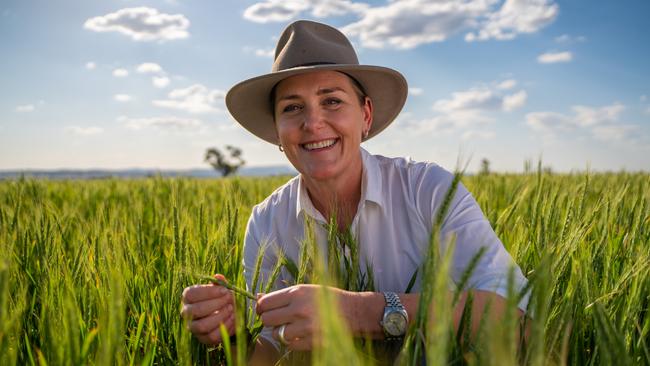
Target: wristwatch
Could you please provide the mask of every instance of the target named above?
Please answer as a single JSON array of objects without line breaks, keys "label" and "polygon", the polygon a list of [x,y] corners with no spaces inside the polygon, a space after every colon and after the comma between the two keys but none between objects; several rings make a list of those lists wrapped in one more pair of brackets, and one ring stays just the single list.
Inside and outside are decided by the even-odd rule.
[{"label": "wristwatch", "polygon": [[405,335],[408,324],[408,315],[397,294],[393,292],[384,292],[383,294],[386,302],[386,306],[384,309],[383,317],[380,323],[382,327],[387,340],[395,340],[400,339]]}]

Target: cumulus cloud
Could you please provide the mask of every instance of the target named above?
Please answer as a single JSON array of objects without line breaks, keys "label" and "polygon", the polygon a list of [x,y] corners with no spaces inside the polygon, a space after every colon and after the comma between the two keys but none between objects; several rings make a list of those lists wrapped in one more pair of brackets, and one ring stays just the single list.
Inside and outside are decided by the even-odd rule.
[{"label": "cumulus cloud", "polygon": [[88,62],[85,64],[85,68],[88,70],[94,70],[96,67],[96,63],[94,62]]},{"label": "cumulus cloud", "polygon": [[25,113],[32,112],[37,108],[32,104],[27,104],[25,105],[20,105],[16,106],[15,110],[16,112]]},{"label": "cumulus cloud", "polygon": [[443,41],[456,34],[466,32],[465,41],[480,41],[492,39],[507,40],[515,38],[519,34],[535,32],[553,22],[557,16],[560,7],[551,0],[450,0],[410,0],[390,1],[384,6],[371,6],[365,3],[346,0],[306,0],[300,1],[266,0],[252,5],[244,11],[244,18],[258,23],[277,22],[286,22],[297,17],[304,12],[318,18],[352,14],[358,16],[358,20],[342,28],[343,32],[350,36],[358,36],[363,47],[376,48],[392,47],[399,49],[409,49],[423,44]]},{"label": "cumulus cloud", "polygon": [[620,122],[622,112],[625,110],[625,106],[619,103],[597,108],[578,105],[572,107],[572,114],[568,115],[560,113],[547,111],[527,113],[526,118],[526,124],[533,130],[551,136],[561,133],[574,131],[581,132],[585,132],[597,139],[603,141],[619,141],[631,137],[633,132],[638,129],[637,125]]},{"label": "cumulus cloud", "polygon": [[542,54],[538,56],[537,61],[540,63],[547,64],[554,63],[569,62],[572,60],[573,56],[571,52],[566,51],[562,52],[551,52]]},{"label": "cumulus cloud", "polygon": [[586,41],[586,37],[582,36],[571,36],[567,34],[564,34],[559,36],[554,39],[556,43],[566,44]]},{"label": "cumulus cloud", "polygon": [[170,79],[168,77],[164,76],[154,76],[152,79],[152,83],[155,87],[160,88],[165,88],[170,83]]},{"label": "cumulus cloud", "polygon": [[624,124],[622,125],[613,125],[597,126],[593,128],[592,133],[595,139],[603,141],[622,141],[627,139],[634,132],[639,129],[639,126],[628,124]]},{"label": "cumulus cloud", "polygon": [[517,81],[513,79],[509,79],[501,82],[497,84],[497,89],[504,90],[508,90],[513,88],[517,85]]},{"label": "cumulus cloud", "polygon": [[217,103],[222,102],[225,96],[225,92],[218,90],[211,90],[200,84],[195,84],[191,86],[183,89],[176,89],[171,91],[168,95],[168,99],[164,100],[154,100],[153,103],[156,106],[166,108],[175,109],[197,114],[203,113],[215,112],[221,110],[217,107]]},{"label": "cumulus cloud", "polygon": [[156,63],[150,62],[142,63],[136,67],[136,72],[143,74],[153,74],[151,79],[153,87],[160,88],[164,88],[169,85],[170,79],[166,73],[160,65]]},{"label": "cumulus cloud", "polygon": [[465,132],[461,135],[461,139],[465,141],[470,140],[480,139],[484,140],[493,139],[496,135],[493,131],[471,130]]},{"label": "cumulus cloud", "polygon": [[451,99],[442,99],[435,102],[433,106],[433,109],[439,112],[449,112],[463,110],[493,110],[498,108],[502,103],[502,98],[498,97],[492,90],[484,87],[474,88],[466,91],[454,92]]},{"label": "cumulus cloud", "polygon": [[258,49],[256,50],[255,50],[254,54],[259,57],[264,57],[273,58],[275,54],[275,50],[273,49]]},{"label": "cumulus cloud", "polygon": [[345,15],[351,13],[356,13],[361,14],[369,8],[368,4],[355,2],[347,0],[267,0],[250,5],[244,12],[244,18],[251,21],[260,23],[275,22],[286,22],[296,17],[303,12],[309,12],[313,17],[321,18]]},{"label": "cumulus cloud", "polygon": [[558,14],[559,8],[557,4],[550,0],[506,0],[497,11],[487,14],[484,19],[478,19],[479,31],[467,33],[465,39],[469,41],[494,39],[501,40],[507,40],[514,39],[518,34],[527,33],[533,33],[554,21]]},{"label": "cumulus cloud", "polygon": [[139,73],[161,73],[163,70],[161,66],[159,64],[150,62],[146,62],[141,64],[137,66],[136,71]]},{"label": "cumulus cloud", "polygon": [[502,106],[503,110],[507,112],[511,111],[518,108],[522,106],[526,103],[527,99],[527,94],[525,90],[520,90],[519,92],[509,95],[503,96]]},{"label": "cumulus cloud", "polygon": [[172,116],[145,118],[130,118],[125,116],[121,116],[116,119],[119,122],[129,129],[136,130],[140,130],[148,128],[169,129],[174,129],[178,130],[187,129],[191,129],[199,127],[203,124],[199,119],[181,118]]},{"label": "cumulus cloud", "polygon": [[68,126],[64,128],[65,131],[76,135],[83,136],[88,136],[100,134],[104,132],[104,128],[92,126],[90,127],[72,126]]},{"label": "cumulus cloud", "polygon": [[[433,106],[433,110],[443,113],[447,113],[461,111],[495,111],[502,110],[508,112],[520,107],[524,105],[527,99],[527,94],[525,90],[521,90],[515,93],[507,95],[500,91],[498,85],[495,89],[485,86],[475,87],[465,91],[456,92],[452,93],[451,99],[442,99],[435,102]],[[513,79],[512,82],[517,83]]]},{"label": "cumulus cloud", "polygon": [[[494,133],[477,127],[492,123],[494,119],[494,113],[503,112],[509,112],[524,105],[527,99],[527,94],[524,89],[507,95],[506,90],[515,86],[518,81],[511,79],[506,81],[507,88],[504,88],[504,82],[478,86],[462,91],[450,93],[452,97],[436,100],[431,108],[439,114],[431,118],[406,122],[419,131],[433,131],[444,134],[466,129],[466,136],[460,136],[465,139],[474,139],[478,138],[485,139],[494,137]],[[468,135],[467,131],[474,131]]]},{"label": "cumulus cloud", "polygon": [[129,74],[127,70],[122,68],[118,68],[118,69],[113,70],[112,75],[115,77],[125,77]]},{"label": "cumulus cloud", "polygon": [[130,95],[124,94],[117,94],[115,95],[114,96],[114,100],[118,102],[128,102],[132,100],[132,98]]},{"label": "cumulus cloud", "polygon": [[423,94],[423,90],[422,88],[414,87],[410,87],[408,91],[409,95],[418,96],[422,95]]},{"label": "cumulus cloud", "polygon": [[138,7],[134,8],[126,8],[101,16],[94,17],[86,20],[83,28],[97,32],[117,32],[125,35],[136,41],[164,41],[187,38],[189,35],[188,29],[190,24],[189,20],[182,14],[170,14],[160,13],[157,9],[145,7]]}]

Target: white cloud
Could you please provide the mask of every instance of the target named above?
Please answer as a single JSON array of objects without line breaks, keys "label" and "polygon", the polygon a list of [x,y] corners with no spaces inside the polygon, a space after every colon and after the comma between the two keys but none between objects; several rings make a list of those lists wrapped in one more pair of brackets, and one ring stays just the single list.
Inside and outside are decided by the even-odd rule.
[{"label": "white cloud", "polygon": [[191,113],[205,113],[219,111],[215,104],[224,100],[225,92],[218,90],[211,90],[200,84],[196,84],[183,89],[176,89],[171,91],[168,95],[168,100],[154,100],[153,105],[160,107],[181,110]]},{"label": "white cloud", "polygon": [[567,34],[562,34],[564,35],[559,36],[554,39],[556,43],[567,44],[569,43],[582,42],[586,41],[586,37],[582,36],[576,36],[574,37]]},{"label": "white cloud", "polygon": [[511,111],[518,108],[522,106],[526,103],[527,99],[527,94],[525,90],[522,90],[518,92],[510,95],[503,96],[502,106],[503,110],[507,112]]},{"label": "white cloud", "polygon": [[646,102],[648,99],[647,95],[641,95],[640,97],[640,101],[642,102]]},{"label": "white cloud", "polygon": [[115,95],[114,96],[114,100],[118,102],[128,102],[132,100],[132,98],[130,95],[124,94],[117,94]]},{"label": "white cloud", "polygon": [[595,138],[602,141],[621,141],[627,139],[633,132],[639,128],[639,127],[635,125],[624,124],[622,125],[613,125],[597,126],[593,128],[592,133]]},{"label": "white cloud", "polygon": [[409,95],[418,96],[422,95],[423,94],[423,90],[422,88],[414,87],[410,87],[408,91]]},{"label": "white cloud", "polygon": [[33,104],[25,104],[27,105],[22,105],[16,106],[15,111],[18,112],[25,113],[29,112],[33,112],[36,108]]},{"label": "white cloud", "polygon": [[452,93],[452,99],[442,99],[435,102],[433,108],[436,111],[445,113],[464,110],[494,110],[499,108],[503,103],[502,98],[497,95],[490,89],[483,87],[469,89],[471,90]]},{"label": "white cloud", "polygon": [[85,64],[85,68],[88,70],[94,70],[96,67],[96,63],[94,62],[88,62]]},{"label": "white cloud", "polygon": [[357,15],[359,20],[341,28],[349,36],[358,36],[363,47],[378,48],[391,47],[399,49],[409,49],[423,44],[443,41],[457,33],[468,32],[464,38],[468,41],[495,39],[503,40],[515,38],[518,34],[535,32],[554,21],[558,13],[558,6],[551,0],[507,0],[503,2],[499,0],[410,0],[390,1],[384,6],[373,7],[365,3],[346,0],[313,0],[295,1],[268,0],[254,4],[245,10],[243,18],[256,22],[286,22],[297,17],[304,12],[309,12],[313,16],[318,18],[351,14]]},{"label": "white cloud", "polygon": [[579,105],[571,107],[575,114],[574,122],[578,125],[584,127],[593,126],[599,124],[612,123],[618,121],[620,114],[625,110],[625,106],[619,103],[615,103],[611,105],[599,108],[593,108]]},{"label": "white cloud", "polygon": [[118,68],[118,69],[113,70],[112,75],[115,77],[125,77],[129,74],[127,70],[122,68]]},{"label": "white cloud", "polygon": [[590,133],[595,139],[603,141],[620,141],[632,137],[632,133],[639,128],[637,125],[621,123],[620,118],[625,106],[619,103],[615,103],[611,105],[598,108],[577,105],[572,107],[573,114],[569,115],[547,111],[530,113],[526,115],[526,124],[535,131],[545,133],[551,136],[561,133],[573,131]]},{"label": "white cloud", "polygon": [[199,127],[203,124],[201,121],[197,119],[181,118],[173,116],[145,118],[131,118],[124,116],[119,116],[117,121],[125,125],[127,128],[135,130],[140,130],[152,127],[162,129],[191,129]]},{"label": "white cloud", "polygon": [[77,135],[82,136],[88,136],[100,134],[104,132],[104,129],[100,127],[90,126],[92,127],[69,126],[68,126],[63,129],[67,132]]},{"label": "white cloud", "polygon": [[572,60],[573,56],[571,52],[566,51],[564,52],[554,52],[556,53],[551,52],[542,54],[537,57],[537,62],[546,64],[553,63],[568,62]]},{"label": "white cloud", "polygon": [[262,57],[266,57],[273,58],[275,54],[275,50],[273,49],[256,49],[254,52],[255,56]]},{"label": "white cloud", "polygon": [[182,14],[171,14],[160,13],[157,9],[145,7],[138,7],[134,8],[126,8],[101,16],[94,17],[87,20],[84,24],[84,28],[98,32],[117,32],[128,36],[135,41],[163,41],[187,38],[189,35],[188,30],[190,23],[188,19]]},{"label": "white cloud", "polygon": [[164,70],[162,68],[159,64],[148,62],[141,64],[137,66],[136,71],[139,73],[160,73]]},{"label": "white cloud", "polygon": [[243,14],[244,18],[254,22],[262,23],[273,22],[283,22],[291,20],[304,10],[308,9],[308,5],[301,1],[273,1],[272,0],[254,4],[246,9]]},{"label": "white cloud", "polygon": [[351,13],[356,13],[360,14],[370,7],[369,5],[346,0],[305,0],[301,1],[293,0],[267,0],[250,5],[244,12],[244,18],[251,21],[260,23],[275,22],[285,22],[297,17],[300,13],[309,11],[312,16],[320,18],[345,15]]},{"label": "white cloud", "polygon": [[152,77],[152,83],[155,87],[160,88],[164,88],[170,83],[170,79],[168,77],[164,76],[156,76]]},{"label": "white cloud", "polygon": [[[432,109],[440,114],[436,117],[410,123],[423,130],[433,130],[444,133],[448,133],[461,130],[475,131],[460,137],[465,139],[474,138],[492,138],[494,134],[486,132],[480,132],[475,126],[492,123],[495,119],[493,114],[500,112],[509,112],[524,105],[527,99],[527,92],[523,90],[510,94],[504,94],[503,82],[498,84],[492,83],[488,86],[484,85],[471,88],[465,91],[453,92],[450,98],[437,100],[433,105]],[[512,79],[507,81],[507,87],[516,85],[516,80]]]},{"label": "white cloud", "polygon": [[547,111],[541,112],[534,112],[526,114],[526,124],[534,130],[541,132],[552,133],[556,131],[567,131],[571,130],[575,127],[570,117],[564,115],[559,113]]},{"label": "white cloud", "polygon": [[517,85],[517,81],[513,79],[508,79],[501,82],[497,85],[497,89],[504,90],[508,90],[513,88]]},{"label": "white cloud", "polygon": [[491,139],[492,139],[497,135],[492,131],[491,131],[468,130],[461,135],[461,139],[467,141],[467,140],[480,139],[486,140]]},{"label": "white cloud", "polygon": [[[478,19],[479,27],[477,33],[471,32],[466,35],[465,39],[468,41],[493,39],[502,40],[514,39],[518,34],[527,33],[533,33],[544,27],[554,21],[558,14],[560,7],[551,0],[506,0],[501,6],[499,10],[486,15],[484,20]],[[487,2],[495,3],[496,2],[487,0]]]}]

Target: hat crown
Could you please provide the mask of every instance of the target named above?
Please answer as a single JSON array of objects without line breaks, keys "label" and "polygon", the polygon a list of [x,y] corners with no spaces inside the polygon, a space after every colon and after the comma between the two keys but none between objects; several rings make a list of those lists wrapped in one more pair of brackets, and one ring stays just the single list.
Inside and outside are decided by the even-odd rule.
[{"label": "hat crown", "polygon": [[297,67],[330,64],[340,64],[359,65],[358,59],[353,47],[345,35],[336,29],[324,24],[304,20],[291,23],[282,34],[275,49],[275,59],[272,68],[272,73]]}]

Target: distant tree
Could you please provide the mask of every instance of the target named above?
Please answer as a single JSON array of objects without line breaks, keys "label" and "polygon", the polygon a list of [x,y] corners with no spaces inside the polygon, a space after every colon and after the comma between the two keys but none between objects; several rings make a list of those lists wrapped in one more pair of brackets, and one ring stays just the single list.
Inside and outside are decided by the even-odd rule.
[{"label": "distant tree", "polygon": [[483,158],[481,161],[481,165],[480,174],[485,175],[490,173],[490,162],[487,158]]},{"label": "distant tree", "polygon": [[211,165],[216,171],[220,172],[223,177],[225,177],[236,173],[239,168],[245,164],[245,162],[242,157],[242,150],[236,147],[230,145],[226,145],[225,148],[229,154],[229,158],[216,147],[207,149],[205,156],[205,161]]}]

